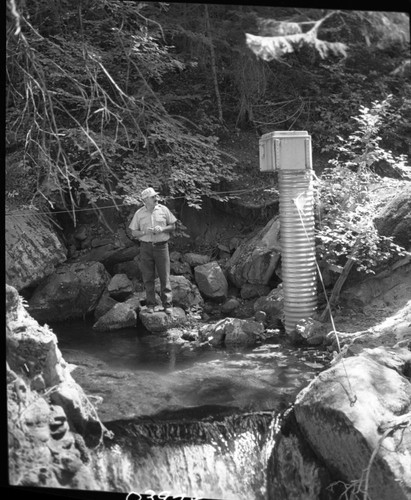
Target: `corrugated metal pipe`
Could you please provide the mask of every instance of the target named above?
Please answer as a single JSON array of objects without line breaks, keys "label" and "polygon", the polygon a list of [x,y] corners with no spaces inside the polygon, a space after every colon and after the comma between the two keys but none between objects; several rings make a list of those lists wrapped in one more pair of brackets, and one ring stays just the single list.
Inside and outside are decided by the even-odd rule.
[{"label": "corrugated metal pipe", "polygon": [[314,220],[314,208],[312,178],[311,139],[305,131],[285,131],[266,134],[260,138],[260,171],[279,171],[280,216],[282,275],[284,298],[285,332],[291,334],[299,320],[310,318],[315,312],[317,305],[315,245]]},{"label": "corrugated metal pipe", "polygon": [[281,269],[283,284],[284,300],[285,329],[288,334],[294,329],[297,322],[313,315],[317,306],[315,246],[313,194],[312,183],[312,171],[293,171],[280,169],[279,174],[281,250]]}]

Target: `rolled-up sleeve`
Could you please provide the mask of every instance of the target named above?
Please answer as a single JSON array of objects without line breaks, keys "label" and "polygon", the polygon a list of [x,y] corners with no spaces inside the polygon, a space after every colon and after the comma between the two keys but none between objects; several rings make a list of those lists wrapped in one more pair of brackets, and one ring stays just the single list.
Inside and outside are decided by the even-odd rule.
[{"label": "rolled-up sleeve", "polygon": [[166,207],[165,206],[166,211],[166,215],[167,225],[172,224],[174,224],[177,220],[177,219],[171,211]]},{"label": "rolled-up sleeve", "polygon": [[140,230],[140,223],[138,215],[138,213],[136,212],[133,217],[129,225],[129,229],[132,230]]}]

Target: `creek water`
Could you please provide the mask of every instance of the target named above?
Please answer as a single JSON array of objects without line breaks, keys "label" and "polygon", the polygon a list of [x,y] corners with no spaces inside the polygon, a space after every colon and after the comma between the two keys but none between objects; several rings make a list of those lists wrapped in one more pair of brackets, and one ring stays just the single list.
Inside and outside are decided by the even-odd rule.
[{"label": "creek water", "polygon": [[[143,330],[127,329],[108,333],[94,332],[86,321],[51,325],[56,334],[63,357],[70,362],[74,352],[81,351],[105,363],[113,369],[162,376],[189,384],[187,407],[151,418],[121,419],[103,423],[114,434],[114,438],[93,451],[91,460],[99,490],[124,493],[154,491],[175,496],[224,500],[266,500],[267,465],[275,443],[275,436],[279,429],[281,414],[294,400],[299,391],[324,368],[325,362],[322,354],[310,349],[291,348],[274,341],[251,348],[238,350],[217,349],[205,346],[193,348],[190,342],[180,343],[170,342],[166,337],[151,334]],[[192,376],[196,385],[200,375],[202,381],[194,392],[189,382]]]}]

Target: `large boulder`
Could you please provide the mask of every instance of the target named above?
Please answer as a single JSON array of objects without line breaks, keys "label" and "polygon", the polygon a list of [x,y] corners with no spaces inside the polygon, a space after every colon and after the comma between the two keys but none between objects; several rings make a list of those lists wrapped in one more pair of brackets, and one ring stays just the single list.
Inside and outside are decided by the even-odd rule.
[{"label": "large boulder", "polygon": [[264,333],[264,326],[262,323],[249,319],[226,318],[214,324],[206,325],[200,329],[200,340],[209,342],[213,346],[239,347],[242,346],[254,346]]},{"label": "large boulder", "polygon": [[31,212],[24,215],[15,211],[6,214],[5,223],[5,256],[6,282],[20,291],[25,288],[35,286],[43,279],[53,273],[58,265],[64,262],[67,257],[67,250],[56,234],[52,226],[47,219]]},{"label": "large boulder", "polygon": [[[199,290],[196,285],[189,281],[186,277],[182,276],[174,276],[170,276],[170,281],[172,290],[173,304],[176,306],[186,310],[190,309],[191,307],[200,306],[204,303],[203,297],[201,295]],[[160,295],[160,284],[159,279],[156,279],[156,292]]]},{"label": "large boulder", "polygon": [[397,304],[405,305],[411,296],[411,263],[409,257],[396,263],[392,268],[364,280],[359,284],[348,287],[342,291],[340,298],[343,304],[355,309],[355,308],[363,310],[366,307],[371,308],[376,307],[389,308],[392,304]]},{"label": "large boulder", "polygon": [[129,279],[133,281],[135,280],[142,281],[142,275],[140,263],[140,257],[138,254],[133,260],[122,262],[117,263],[113,265],[111,274],[115,275],[116,274],[126,274]]},{"label": "large boulder", "polygon": [[111,279],[107,287],[107,290],[110,296],[111,297],[116,300],[121,301],[125,299],[130,296],[133,292],[133,285],[131,281],[126,274],[122,273],[114,275]]},{"label": "large boulder", "polygon": [[194,269],[195,280],[200,291],[205,297],[214,300],[224,300],[227,298],[228,290],[228,282],[220,266],[215,260],[206,264],[196,266]]},{"label": "large boulder", "polygon": [[406,349],[380,349],[366,349],[358,356],[342,359],[311,382],[297,397],[294,407],[295,415],[300,429],[317,456],[335,476],[349,485],[356,481],[362,492],[367,487],[369,497],[381,500],[405,500],[411,498],[411,386],[409,378],[411,363],[411,353]]},{"label": "large boulder", "polygon": [[188,263],[191,267],[195,268],[197,266],[206,264],[210,262],[211,258],[207,255],[200,254],[189,252],[190,253],[183,254],[181,258],[183,262],[184,262]]},{"label": "large boulder", "polygon": [[39,322],[57,322],[73,318],[81,318],[95,309],[102,294],[110,280],[110,276],[101,263],[97,262],[63,264],[55,272],[40,283],[28,301],[30,314]]},{"label": "large boulder", "polygon": [[73,261],[84,262],[91,262],[95,261],[100,262],[104,265],[110,274],[115,274],[114,267],[120,263],[131,262],[134,258],[139,256],[139,247],[128,240],[128,244],[120,238],[118,233],[99,240],[89,238],[81,243],[82,250],[80,254],[73,256]]},{"label": "large boulder", "polygon": [[378,211],[374,219],[374,222],[380,234],[389,237],[393,237],[395,243],[402,246],[407,250],[411,250],[411,182],[404,182],[398,190],[393,198]]},{"label": "large boulder", "polygon": [[61,406],[47,403],[43,396],[29,388],[23,378],[18,376],[15,372],[8,370],[7,374],[9,382],[7,386],[8,432],[9,439],[8,444],[9,455],[8,464],[8,477],[10,486],[61,488],[87,490],[93,490],[97,488],[97,483],[89,461],[90,457],[85,448],[83,438],[69,427],[68,420],[65,412]]},{"label": "large boulder", "polygon": [[276,268],[281,256],[280,234],[280,222],[279,217],[273,217],[266,226],[244,242],[239,246],[231,257],[227,264],[227,275],[229,279],[236,287],[240,288],[246,283],[262,285],[267,285],[271,278]]},{"label": "large boulder", "polygon": [[117,248],[117,250],[105,258],[102,262],[109,271],[114,265],[119,263],[131,261],[140,254],[140,250],[139,246],[135,244],[131,244],[130,246]]},{"label": "large boulder", "polygon": [[94,312],[94,317],[96,321],[93,326],[94,329],[100,331],[111,331],[132,326],[136,326],[137,315],[141,308],[141,303],[145,301],[145,292],[135,292],[125,301],[120,303],[110,297],[107,291],[105,291],[102,296]]},{"label": "large boulder", "polygon": [[94,311],[94,319],[97,320],[101,317],[105,315],[111,308],[115,306],[118,302],[110,296],[108,290],[105,290],[101,296],[96,307]]},{"label": "large boulder", "polygon": [[117,210],[113,209],[104,210],[103,218],[95,213],[78,213],[79,223],[73,233],[67,235],[67,237],[77,249],[83,250],[75,256],[78,261],[101,261],[112,275],[112,268],[115,264],[132,260],[135,256],[139,254],[139,246],[129,238],[125,229],[123,217]]},{"label": "large boulder", "polygon": [[57,346],[57,338],[47,326],[41,327],[26,311],[16,289],[6,285],[6,335],[7,357],[7,397],[9,449],[8,471],[10,484],[14,486],[38,486],[92,490],[97,487],[92,469],[88,464],[89,456],[84,442],[85,430],[89,425],[97,425],[106,431],[98,418],[95,407],[92,405],[82,389],[71,376],[72,367],[65,362]]},{"label": "large boulder", "polygon": [[165,332],[170,329],[183,325],[187,322],[187,317],[183,309],[176,307],[172,307],[172,314],[167,314],[163,311],[157,311],[153,313],[148,313],[146,309],[142,309],[139,314],[140,319],[144,327],[149,331],[153,333],[160,333]]},{"label": "large boulder", "polygon": [[70,373],[70,368],[64,360],[58,347],[57,336],[46,326],[40,326],[38,322],[32,318],[22,305],[17,290],[6,285],[6,331],[7,361],[11,370],[16,373],[24,373],[33,384],[38,384],[41,377],[43,389],[52,388],[50,396],[54,403],[63,407],[70,416],[71,420],[79,429],[84,427],[89,422],[97,422],[95,411],[91,406],[80,386],[76,384]]},{"label": "large boulder", "polygon": [[99,331],[110,331],[122,329],[122,328],[135,327],[137,322],[137,312],[134,306],[126,302],[117,303],[107,312],[103,316],[99,317],[95,324],[93,325],[93,329]]},{"label": "large boulder", "polygon": [[264,325],[256,321],[249,319],[244,320],[242,319],[235,318],[225,326],[225,338],[224,343],[226,347],[247,346],[254,346],[261,337],[264,331]]},{"label": "large boulder", "polygon": [[95,262],[93,261],[101,262],[108,261],[109,257],[116,253],[118,250],[117,246],[113,243],[110,242],[100,246],[92,248],[82,248],[83,252],[77,256],[73,256],[72,261],[87,262]]}]

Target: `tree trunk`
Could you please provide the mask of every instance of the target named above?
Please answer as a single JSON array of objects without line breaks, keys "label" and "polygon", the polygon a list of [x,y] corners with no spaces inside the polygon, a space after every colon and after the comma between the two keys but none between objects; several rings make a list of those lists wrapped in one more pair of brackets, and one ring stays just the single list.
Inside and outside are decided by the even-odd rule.
[{"label": "tree trunk", "polygon": [[221,100],[218,83],[217,74],[216,60],[211,31],[210,26],[210,21],[209,16],[208,7],[205,3],[205,15],[206,31],[210,44],[210,50],[211,68],[216,98],[217,104],[218,114],[218,118],[221,123],[223,123],[223,114]]}]

